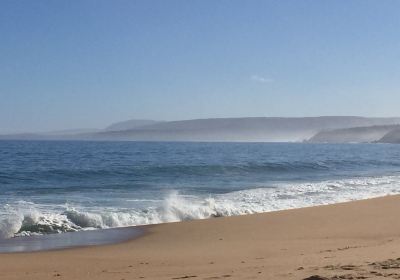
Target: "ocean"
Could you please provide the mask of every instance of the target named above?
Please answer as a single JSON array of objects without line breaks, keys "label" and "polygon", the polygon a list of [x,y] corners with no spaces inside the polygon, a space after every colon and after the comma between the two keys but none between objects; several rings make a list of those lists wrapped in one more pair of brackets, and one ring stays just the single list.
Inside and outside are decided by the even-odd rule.
[{"label": "ocean", "polygon": [[256,213],[335,203],[400,193],[400,145],[380,144],[318,144],[296,143],[231,143],[135,142],[23,141],[0,141],[0,238],[6,238],[121,227]]}]

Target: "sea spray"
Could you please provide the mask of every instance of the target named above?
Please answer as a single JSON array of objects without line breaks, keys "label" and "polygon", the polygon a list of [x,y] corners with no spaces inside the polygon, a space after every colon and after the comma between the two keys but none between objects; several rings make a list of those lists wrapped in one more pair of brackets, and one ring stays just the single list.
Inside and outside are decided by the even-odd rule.
[{"label": "sea spray", "polygon": [[22,223],[22,219],[17,215],[10,215],[9,217],[4,219],[0,220],[0,238],[9,238],[14,236],[21,229]]}]

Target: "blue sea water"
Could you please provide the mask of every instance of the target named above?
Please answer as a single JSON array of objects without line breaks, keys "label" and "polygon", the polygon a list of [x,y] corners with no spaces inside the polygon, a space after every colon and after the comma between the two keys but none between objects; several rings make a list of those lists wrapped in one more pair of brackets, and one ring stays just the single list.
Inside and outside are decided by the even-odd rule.
[{"label": "blue sea water", "polygon": [[19,236],[149,224],[263,212],[333,203],[400,193],[400,145],[378,144],[237,143],[91,142],[68,141],[0,141],[0,238]]}]

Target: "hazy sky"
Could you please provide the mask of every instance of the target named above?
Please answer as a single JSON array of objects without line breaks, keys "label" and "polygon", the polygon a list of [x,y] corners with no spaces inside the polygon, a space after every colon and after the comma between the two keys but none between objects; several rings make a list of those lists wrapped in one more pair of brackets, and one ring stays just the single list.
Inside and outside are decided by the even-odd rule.
[{"label": "hazy sky", "polygon": [[209,1],[135,0],[84,1],[0,0],[0,132],[39,131],[85,127],[102,127],[112,122],[134,118],[167,120],[214,117],[350,115],[379,116],[400,116],[400,1],[377,0],[373,1],[282,1]]}]

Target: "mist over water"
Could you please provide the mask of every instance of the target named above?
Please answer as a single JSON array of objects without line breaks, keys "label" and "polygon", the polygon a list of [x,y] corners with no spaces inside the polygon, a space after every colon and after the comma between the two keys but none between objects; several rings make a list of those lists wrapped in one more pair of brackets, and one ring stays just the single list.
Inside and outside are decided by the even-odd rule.
[{"label": "mist over water", "polygon": [[316,144],[223,143],[86,142],[0,141],[0,238],[37,234],[43,234],[149,224],[255,213],[324,204],[400,193],[400,146],[382,144]]}]

